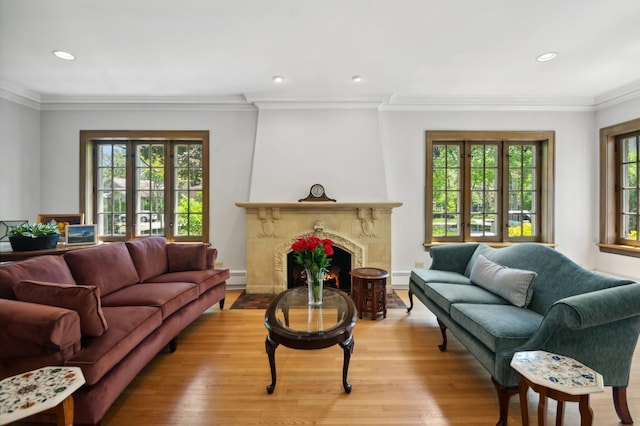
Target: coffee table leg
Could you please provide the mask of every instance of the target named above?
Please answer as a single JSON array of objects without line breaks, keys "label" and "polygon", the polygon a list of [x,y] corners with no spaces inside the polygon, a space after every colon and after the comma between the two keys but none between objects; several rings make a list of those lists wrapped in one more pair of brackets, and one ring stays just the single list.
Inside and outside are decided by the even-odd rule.
[{"label": "coffee table leg", "polygon": [[274,391],[276,384],[276,376],[275,353],[276,348],[279,344],[271,339],[268,335],[265,341],[265,347],[268,357],[270,365],[271,375],[272,380],[271,384],[266,387],[268,393],[270,394]]},{"label": "coffee table leg", "polygon": [[352,351],[353,353],[354,341],[352,334],[345,342],[340,342],[339,344],[343,349],[344,354],[343,373],[343,386],[346,393],[351,393],[352,387],[347,381],[347,379],[349,364]]}]

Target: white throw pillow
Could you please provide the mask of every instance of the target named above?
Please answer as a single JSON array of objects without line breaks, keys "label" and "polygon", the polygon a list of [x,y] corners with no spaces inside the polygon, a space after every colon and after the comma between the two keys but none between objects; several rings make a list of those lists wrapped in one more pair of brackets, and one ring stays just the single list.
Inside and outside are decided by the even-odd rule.
[{"label": "white throw pillow", "polygon": [[536,272],[505,267],[492,261],[483,255],[479,255],[474,264],[471,271],[470,278],[473,283],[484,288],[489,291],[504,298],[514,305],[523,308],[527,307],[531,300],[533,287],[532,283],[537,275]]}]

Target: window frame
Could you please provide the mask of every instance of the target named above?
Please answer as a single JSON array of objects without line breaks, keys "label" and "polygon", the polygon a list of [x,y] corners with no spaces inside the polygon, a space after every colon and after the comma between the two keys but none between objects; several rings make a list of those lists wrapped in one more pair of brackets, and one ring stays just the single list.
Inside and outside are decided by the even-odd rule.
[{"label": "window frame", "polygon": [[[165,147],[165,159],[164,172],[165,180],[164,201],[165,205],[164,218],[164,234],[149,234],[165,236],[169,242],[209,242],[209,131],[176,131],[170,130],[144,131],[80,130],[80,212],[85,214],[85,218],[97,224],[97,212],[95,206],[95,195],[97,191],[96,176],[97,167],[94,163],[94,149],[98,142],[115,143],[121,142],[136,147],[135,142],[162,142]],[[177,144],[202,143],[202,236],[190,236],[174,235],[174,230],[172,217],[176,214],[174,201],[175,191],[173,184],[174,161],[173,148]],[[135,234],[135,229],[128,225],[123,236],[110,235],[97,237],[99,241],[108,242],[147,237]],[[127,202],[129,206],[133,206],[133,184],[128,178],[127,185]],[[134,166],[132,161],[127,161],[127,176],[134,177]]]},{"label": "window frame", "polygon": [[[494,246],[502,246],[516,244],[522,242],[536,242],[554,245],[554,187],[555,165],[555,131],[426,131],[426,166],[425,195],[425,248],[436,245],[465,242],[481,242]],[[517,144],[538,143],[540,152],[538,156],[539,168],[538,176],[539,192],[538,207],[539,211],[538,224],[539,228],[538,234],[534,239],[526,237],[509,237],[507,232],[502,232],[500,236],[479,238],[470,235],[469,229],[462,229],[460,237],[450,238],[433,238],[433,218],[432,210],[433,196],[432,176],[433,168],[433,146],[439,143],[449,143],[472,144],[496,142],[500,140],[500,151],[510,143]],[[499,205],[499,209],[502,219],[508,218],[508,203],[504,202],[503,191],[507,177],[503,172],[505,164],[501,164],[500,171]],[[463,188],[461,196],[463,205],[462,209],[463,215],[471,216],[470,204],[471,188]],[[469,167],[461,166],[463,173],[467,173]],[[503,162],[504,157],[501,153],[499,161]],[[464,179],[469,179],[465,174]]]},{"label": "window frame", "polygon": [[623,136],[640,132],[640,118],[599,129],[600,149],[600,213],[599,228],[600,234],[598,246],[601,252],[616,254],[633,257],[640,257],[640,247],[623,242],[620,236],[621,225],[620,220],[620,194],[618,183],[620,178],[619,155],[616,148],[618,139]]}]

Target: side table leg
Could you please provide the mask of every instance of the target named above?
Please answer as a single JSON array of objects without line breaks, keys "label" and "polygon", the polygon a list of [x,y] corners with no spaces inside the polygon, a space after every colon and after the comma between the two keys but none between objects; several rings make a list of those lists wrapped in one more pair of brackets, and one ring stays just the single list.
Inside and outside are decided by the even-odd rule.
[{"label": "side table leg", "polygon": [[557,401],[556,420],[556,426],[562,426],[564,422],[564,401],[560,400]]},{"label": "side table leg", "polygon": [[579,407],[579,411],[581,415],[581,426],[591,426],[593,423],[593,412],[589,404],[589,395],[588,394],[580,396]]},{"label": "side table leg", "polygon": [[519,396],[520,400],[521,412],[522,426],[529,426],[528,402],[527,399],[528,385],[525,379],[521,377],[519,384]]},{"label": "side table leg", "polygon": [[352,335],[344,342],[341,342],[338,344],[342,347],[344,355],[343,370],[343,386],[346,393],[350,393],[352,389],[352,385],[347,382],[347,377],[351,354],[353,352],[354,344],[354,339]]},{"label": "side table leg", "polygon": [[74,412],[74,404],[73,397],[70,395],[59,404],[55,407],[57,426],[73,426]]},{"label": "side table leg", "polygon": [[265,341],[265,348],[268,356],[270,367],[272,383],[266,387],[268,393],[270,394],[274,391],[276,384],[276,376],[275,353],[276,348],[279,344],[275,342],[268,335]]},{"label": "side table leg", "polygon": [[538,426],[547,426],[547,407],[548,397],[546,388],[542,387],[539,391],[538,419]]}]

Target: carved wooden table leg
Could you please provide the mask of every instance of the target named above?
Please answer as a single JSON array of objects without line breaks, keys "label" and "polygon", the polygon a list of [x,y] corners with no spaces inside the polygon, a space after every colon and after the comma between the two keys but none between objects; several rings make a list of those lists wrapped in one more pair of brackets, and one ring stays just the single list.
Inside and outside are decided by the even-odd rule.
[{"label": "carved wooden table leg", "polygon": [[271,384],[266,387],[268,393],[270,394],[274,391],[276,384],[276,375],[275,354],[275,350],[279,344],[271,340],[268,335],[265,341],[265,347],[268,357],[270,365],[271,377],[272,380]]},{"label": "carved wooden table leg", "polygon": [[338,344],[343,348],[344,355],[343,368],[343,386],[346,393],[351,393],[352,387],[347,381],[347,377],[350,360],[351,355],[353,351],[354,343],[353,336],[350,336],[346,341]]}]

